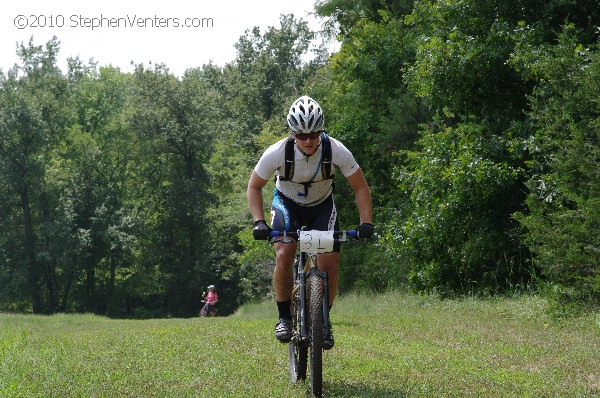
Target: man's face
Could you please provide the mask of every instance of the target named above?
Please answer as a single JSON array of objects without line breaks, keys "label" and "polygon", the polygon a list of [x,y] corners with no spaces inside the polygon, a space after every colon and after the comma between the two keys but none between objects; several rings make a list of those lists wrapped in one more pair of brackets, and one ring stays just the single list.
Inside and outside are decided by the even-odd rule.
[{"label": "man's face", "polygon": [[297,145],[306,155],[311,155],[315,153],[317,149],[320,142],[321,133],[319,130],[315,132],[307,133],[294,133],[295,140]]}]

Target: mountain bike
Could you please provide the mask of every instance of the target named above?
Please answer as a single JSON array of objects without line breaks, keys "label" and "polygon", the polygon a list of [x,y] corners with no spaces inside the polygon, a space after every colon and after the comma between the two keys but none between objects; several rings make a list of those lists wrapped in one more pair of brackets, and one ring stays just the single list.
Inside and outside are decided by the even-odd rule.
[{"label": "mountain bike", "polygon": [[200,302],[205,303],[200,311],[200,317],[214,317],[216,313],[215,305],[210,305],[207,301],[203,300]]},{"label": "mountain bike", "polygon": [[310,348],[310,388],[313,395],[318,397],[322,396],[322,368],[323,340],[328,332],[329,324],[328,305],[328,281],[327,273],[319,271],[318,260],[318,254],[332,251],[334,242],[356,240],[357,234],[355,230],[341,231],[329,231],[301,230],[296,232],[276,231],[271,232],[271,242],[292,243],[298,241],[298,251],[294,264],[294,283],[291,308],[293,331],[292,337],[288,345],[289,369],[292,382],[306,380]]}]

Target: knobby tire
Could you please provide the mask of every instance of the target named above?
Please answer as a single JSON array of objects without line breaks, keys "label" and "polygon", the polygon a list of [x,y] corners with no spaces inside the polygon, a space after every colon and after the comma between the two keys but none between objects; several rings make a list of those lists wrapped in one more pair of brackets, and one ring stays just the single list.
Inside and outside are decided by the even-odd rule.
[{"label": "knobby tire", "polygon": [[[300,334],[301,316],[300,307],[306,303],[301,303],[301,295],[299,290],[296,290],[292,298],[292,303],[291,308],[293,327],[293,337],[288,346],[288,350],[289,368],[291,379],[293,383],[306,380],[307,375],[308,357],[308,345],[304,342],[300,341]],[[300,266],[300,258],[297,256],[294,266],[294,286],[300,286],[300,278],[303,270]]]},{"label": "knobby tire", "polygon": [[323,316],[322,312],[323,294],[323,287],[321,275],[316,272],[311,272],[309,278],[308,285],[310,288],[310,341],[310,371],[311,391],[314,396],[319,397],[322,395],[322,375],[323,337]]}]

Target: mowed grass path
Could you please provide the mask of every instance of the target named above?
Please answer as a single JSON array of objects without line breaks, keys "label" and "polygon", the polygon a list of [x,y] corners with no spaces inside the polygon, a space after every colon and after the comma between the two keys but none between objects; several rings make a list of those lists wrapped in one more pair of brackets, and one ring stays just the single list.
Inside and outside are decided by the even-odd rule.
[{"label": "mowed grass path", "polygon": [[[333,310],[336,347],[324,355],[324,392],[328,397],[600,397],[600,314],[558,321],[546,315],[546,302],[541,298],[443,300],[427,297],[391,293],[378,296],[348,296],[339,298]],[[0,397],[307,397],[307,384],[290,384],[287,369],[287,347],[274,340],[275,307],[271,302],[243,307],[234,317],[208,319],[114,320],[88,315],[56,315],[50,317],[0,314]]]}]

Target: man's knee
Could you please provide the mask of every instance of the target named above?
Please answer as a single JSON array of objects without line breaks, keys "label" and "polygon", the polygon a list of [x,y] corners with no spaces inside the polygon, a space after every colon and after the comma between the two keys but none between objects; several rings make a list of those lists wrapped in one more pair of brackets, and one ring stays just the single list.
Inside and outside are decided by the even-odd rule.
[{"label": "man's knee", "polygon": [[286,267],[292,264],[295,254],[295,249],[294,245],[290,244],[276,244],[276,266],[284,266]]}]

